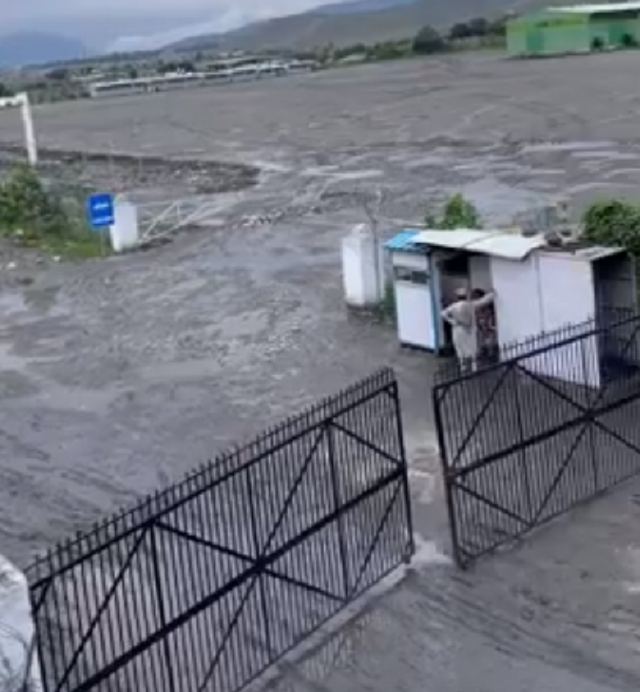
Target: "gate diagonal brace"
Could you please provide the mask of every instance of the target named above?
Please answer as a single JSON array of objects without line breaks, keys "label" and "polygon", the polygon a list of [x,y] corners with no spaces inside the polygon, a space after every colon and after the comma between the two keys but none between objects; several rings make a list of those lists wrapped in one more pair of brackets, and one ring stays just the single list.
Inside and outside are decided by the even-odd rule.
[{"label": "gate diagonal brace", "polygon": [[477,415],[471,427],[459,447],[452,461],[450,468],[454,469],[458,466],[463,453],[465,451],[481,421],[493,403],[496,396],[499,391],[504,384],[506,378],[509,373],[513,372],[513,364],[509,363],[503,370],[481,409]]},{"label": "gate diagonal brace", "polygon": [[149,527],[144,527],[131,548],[128,553],[100,606],[97,610],[81,640],[76,648],[72,657],[57,685],[57,690],[63,690],[72,672],[91,637],[102,615],[107,608],[115,591],[124,578],[125,575],[133,560],[149,531]]},{"label": "gate diagonal brace", "polygon": [[375,549],[378,543],[393,509],[395,508],[401,490],[403,486],[401,482],[398,482],[390,500],[384,513],[376,528],[375,533],[369,544],[367,553],[358,573],[355,582],[347,596],[348,600],[352,598],[354,594],[357,594],[364,576],[371,560]]},{"label": "gate diagonal brace", "polygon": [[261,555],[265,555],[269,550],[278,531],[283,522],[301,484],[322,440],[326,437],[327,426],[323,426],[319,431],[308,453],[284,503],[265,543],[262,547]]},{"label": "gate diagonal brace", "polygon": [[[624,399],[599,409],[596,408],[603,398],[611,383],[607,383],[602,389],[591,407],[587,407],[574,401],[539,378],[523,369],[525,373],[533,379],[576,408],[582,414],[565,429],[575,426],[581,426],[578,433],[539,506],[537,511],[533,518],[533,525],[538,523],[562,477],[569,466],[578,447],[589,428],[589,424],[594,424],[600,429],[634,451],[640,453],[640,449],[635,445],[604,425],[598,420],[597,416],[618,408],[623,405]],[[628,400],[632,401],[638,398],[634,396]]]},{"label": "gate diagonal brace", "polygon": [[522,524],[526,527],[530,527],[530,522],[514,512],[504,507],[499,506],[493,501],[486,497],[481,495],[474,490],[458,482],[457,479],[453,479],[454,486],[460,491],[462,491],[479,501],[489,506],[493,509],[505,515]]},{"label": "gate diagonal brace", "polygon": [[259,580],[259,575],[256,574],[246,590],[231,620],[228,625],[225,633],[206,672],[202,681],[198,688],[198,692],[203,692],[206,688],[217,667],[231,637],[235,629],[245,607]]},{"label": "gate diagonal brace", "polygon": [[331,422],[331,426],[346,436],[350,438],[394,464],[398,465],[402,465],[405,463],[372,443],[360,435],[346,428],[334,420]]},{"label": "gate diagonal brace", "polygon": [[341,597],[328,591],[281,573],[263,564],[263,560],[258,559],[222,545],[213,542],[172,526],[163,522],[157,522],[157,528],[173,534],[197,544],[221,553],[238,560],[243,561],[255,568],[256,573],[261,573],[283,581],[297,587],[302,588],[335,601],[343,601]]},{"label": "gate diagonal brace", "polygon": [[[526,447],[530,447],[550,439],[559,433],[566,431],[583,423],[587,424],[592,422],[606,433],[634,451],[640,453],[640,448],[603,424],[596,418],[616,410],[621,407],[638,399],[637,394],[632,394],[596,410],[586,408],[569,398],[567,402],[571,404],[581,413],[574,418],[529,438],[526,442]],[[481,460],[459,469],[450,469],[449,476],[454,479],[463,477],[500,459],[515,453],[523,448],[523,444],[519,442],[496,452],[484,456]],[[556,394],[556,390],[551,387],[552,391]]]},{"label": "gate diagonal brace", "polygon": [[[637,400],[636,395],[623,398],[619,401],[601,408],[587,407],[572,399],[539,376],[518,365],[518,369],[525,375],[553,393],[579,411],[586,423],[592,422],[600,429],[631,449],[640,455],[640,447],[626,439],[600,421],[597,417],[617,409],[622,405]],[[594,403],[596,404],[601,400],[605,389]]]}]

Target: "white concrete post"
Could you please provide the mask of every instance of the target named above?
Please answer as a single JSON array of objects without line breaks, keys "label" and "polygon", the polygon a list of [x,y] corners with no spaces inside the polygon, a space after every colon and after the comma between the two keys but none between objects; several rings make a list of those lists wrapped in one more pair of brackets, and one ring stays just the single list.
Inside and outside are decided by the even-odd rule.
[{"label": "white concrete post", "polygon": [[114,210],[115,224],[109,228],[111,245],[115,253],[120,253],[138,247],[140,242],[138,211],[136,205],[129,201],[121,197],[117,197],[114,201]]},{"label": "white concrete post", "polygon": [[359,224],[342,240],[342,261],[345,298],[347,305],[358,308],[374,307],[380,304],[384,298],[384,279],[382,250],[371,228],[365,224]]},{"label": "white concrete post", "polygon": [[0,555],[0,689],[4,692],[22,692],[26,689],[30,692],[40,692],[43,688],[40,668],[35,641],[35,628],[32,616],[28,585],[25,575],[7,560]]},{"label": "white concrete post", "polygon": [[23,127],[23,131],[28,161],[30,165],[36,165],[38,160],[37,145],[29,98],[27,93],[23,92],[13,97],[0,98],[0,109],[5,108],[20,108]]},{"label": "white concrete post", "polygon": [[38,161],[37,143],[35,133],[30,103],[29,98],[27,93],[19,95],[22,97],[22,102],[21,113],[23,125],[28,160],[31,165],[36,165]]}]

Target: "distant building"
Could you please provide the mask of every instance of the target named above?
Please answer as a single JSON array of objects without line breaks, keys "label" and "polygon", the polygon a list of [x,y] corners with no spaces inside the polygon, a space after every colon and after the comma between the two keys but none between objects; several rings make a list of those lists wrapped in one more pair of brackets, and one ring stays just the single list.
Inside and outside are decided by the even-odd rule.
[{"label": "distant building", "polygon": [[96,81],[87,86],[92,98],[111,96],[128,95],[163,91],[171,89],[202,87],[278,76],[317,69],[318,65],[315,61],[283,60],[275,60],[261,61],[243,58],[241,62],[232,60],[225,60],[211,65],[209,70],[202,72],[179,72],[128,79],[120,79],[112,81]]},{"label": "distant building", "polygon": [[542,56],[584,53],[601,50],[611,50],[634,47],[640,45],[640,1],[638,2],[622,2],[556,7],[551,7],[511,19],[507,23],[507,49],[510,56]]}]

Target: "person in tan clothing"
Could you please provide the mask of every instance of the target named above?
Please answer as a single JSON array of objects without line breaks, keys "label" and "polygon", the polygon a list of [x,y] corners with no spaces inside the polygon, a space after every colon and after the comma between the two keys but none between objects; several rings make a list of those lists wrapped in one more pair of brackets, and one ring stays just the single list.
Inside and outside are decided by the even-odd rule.
[{"label": "person in tan clothing", "polygon": [[460,367],[463,372],[475,369],[478,355],[479,342],[478,335],[478,311],[482,308],[493,304],[495,298],[494,293],[486,293],[481,297],[473,298],[465,288],[458,288],[456,292],[456,301],[442,311],[442,318],[451,325],[453,344]]}]

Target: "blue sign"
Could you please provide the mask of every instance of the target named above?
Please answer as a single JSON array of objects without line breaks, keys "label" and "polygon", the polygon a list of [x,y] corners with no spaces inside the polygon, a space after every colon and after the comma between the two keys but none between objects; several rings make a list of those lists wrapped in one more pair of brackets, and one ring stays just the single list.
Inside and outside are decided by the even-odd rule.
[{"label": "blue sign", "polygon": [[114,203],[113,196],[109,194],[96,194],[88,198],[87,208],[89,221],[93,229],[103,229],[108,227],[114,225],[115,221]]}]

